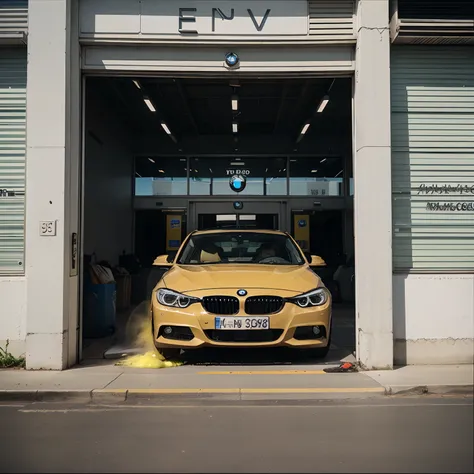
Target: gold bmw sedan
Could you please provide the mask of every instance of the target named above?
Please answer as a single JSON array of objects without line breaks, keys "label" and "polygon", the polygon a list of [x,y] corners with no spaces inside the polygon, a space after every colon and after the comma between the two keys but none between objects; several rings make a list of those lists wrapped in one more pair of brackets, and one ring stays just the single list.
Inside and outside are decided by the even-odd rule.
[{"label": "gold bmw sedan", "polygon": [[302,349],[311,349],[316,357],[327,356],[331,339],[332,303],[330,293],[310,266],[324,266],[324,260],[314,255],[309,261],[293,238],[288,234],[280,231],[254,230],[213,230],[209,231],[196,231],[189,234],[172,260],[165,255],[156,258],[154,265],[170,267],[153,289],[151,311],[153,337],[157,349],[167,358],[177,356],[181,349],[188,350],[207,346],[222,347],[265,347],[284,346]]}]

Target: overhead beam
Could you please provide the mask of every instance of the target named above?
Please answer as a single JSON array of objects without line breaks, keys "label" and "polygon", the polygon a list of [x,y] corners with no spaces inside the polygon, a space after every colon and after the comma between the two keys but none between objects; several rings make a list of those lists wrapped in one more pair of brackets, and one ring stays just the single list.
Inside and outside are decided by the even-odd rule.
[{"label": "overhead beam", "polygon": [[192,126],[197,134],[199,135],[199,129],[191,109],[189,105],[189,101],[186,93],[180,79],[175,79],[175,83],[183,103],[186,112],[190,122],[191,122]]},{"label": "overhead beam", "polygon": [[284,107],[285,100],[287,99],[288,91],[289,91],[289,87],[288,83],[286,83],[282,91],[279,108],[275,121],[273,132],[275,134],[279,126],[280,121],[281,117]]}]

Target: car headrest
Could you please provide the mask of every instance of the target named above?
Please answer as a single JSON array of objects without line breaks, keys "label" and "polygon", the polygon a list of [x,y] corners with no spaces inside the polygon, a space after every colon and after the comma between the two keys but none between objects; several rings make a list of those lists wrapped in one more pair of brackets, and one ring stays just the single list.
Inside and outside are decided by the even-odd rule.
[{"label": "car headrest", "polygon": [[200,255],[200,259],[201,263],[210,263],[219,262],[222,260],[221,259],[218,253],[211,253],[207,252],[204,250],[202,250]]}]

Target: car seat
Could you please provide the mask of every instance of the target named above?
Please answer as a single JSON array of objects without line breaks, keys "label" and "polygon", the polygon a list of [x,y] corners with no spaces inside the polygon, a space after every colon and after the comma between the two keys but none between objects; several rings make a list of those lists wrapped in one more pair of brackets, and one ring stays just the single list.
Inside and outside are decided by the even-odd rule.
[{"label": "car seat", "polygon": [[211,253],[204,250],[202,250],[200,254],[200,263],[214,263],[222,261],[218,253]]},{"label": "car seat", "polygon": [[221,256],[223,252],[223,249],[216,245],[212,244],[207,244],[209,245],[205,245],[200,254],[200,263],[215,263],[221,261]]}]

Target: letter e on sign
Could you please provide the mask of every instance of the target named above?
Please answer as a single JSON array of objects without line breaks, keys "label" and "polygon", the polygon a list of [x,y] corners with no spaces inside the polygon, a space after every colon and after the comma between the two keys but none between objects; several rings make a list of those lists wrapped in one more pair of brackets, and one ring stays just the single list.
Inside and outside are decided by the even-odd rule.
[{"label": "letter e on sign", "polygon": [[56,221],[40,221],[40,228],[39,230],[40,236],[56,236]]}]

